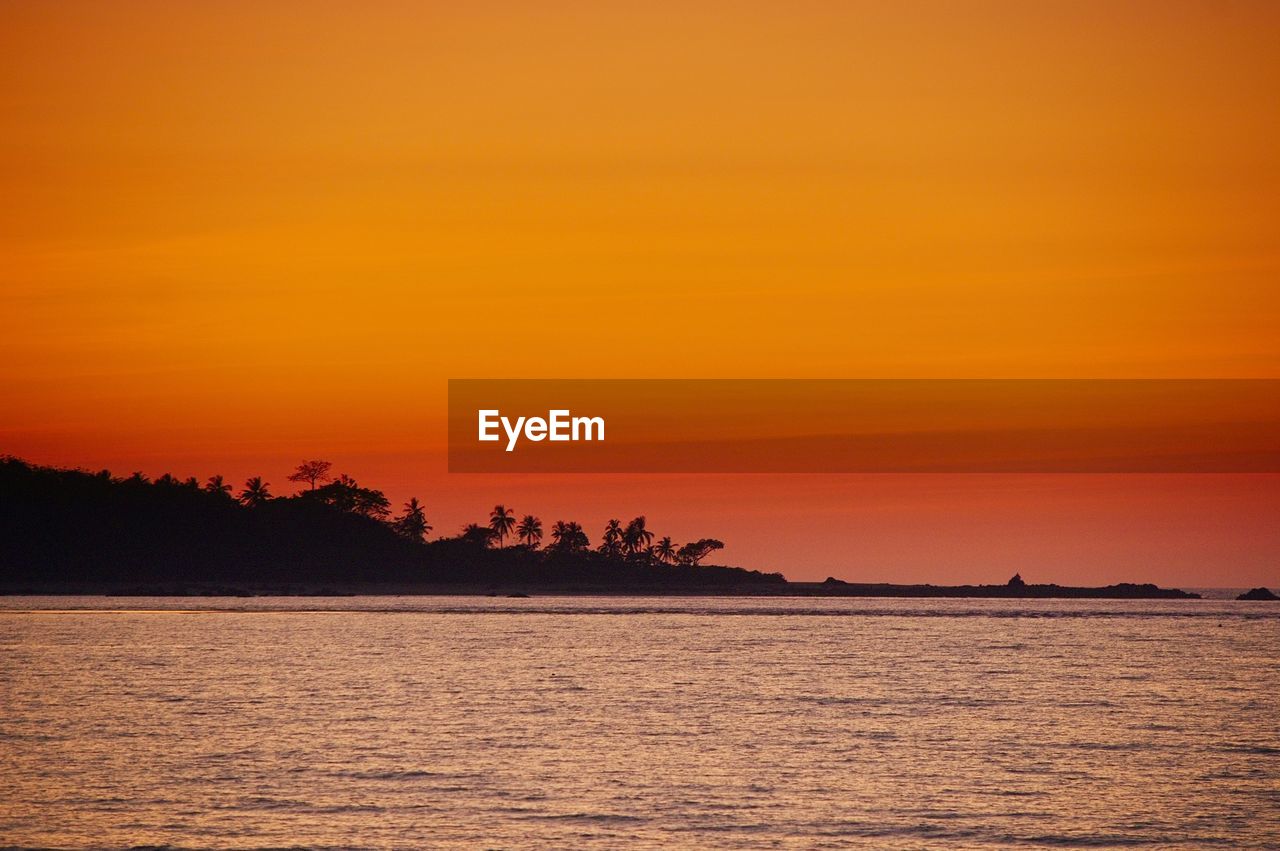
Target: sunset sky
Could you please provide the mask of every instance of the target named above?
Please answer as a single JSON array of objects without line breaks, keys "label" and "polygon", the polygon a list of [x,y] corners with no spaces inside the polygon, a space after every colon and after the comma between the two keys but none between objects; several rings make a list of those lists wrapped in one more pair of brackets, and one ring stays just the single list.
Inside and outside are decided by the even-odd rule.
[{"label": "sunset sky", "polygon": [[724,538],[724,561],[810,579],[1001,582],[1017,569],[1031,582],[1154,581],[1191,587],[1280,585],[1280,475],[449,476],[445,471],[446,380],[452,377],[1280,377],[1280,4],[1268,2],[664,3],[4,3],[0,16],[0,452],[50,464],[232,478],[261,474],[282,493],[292,464],[318,456],[399,501],[419,495],[439,533],[482,518],[495,502],[597,531],[607,518],[645,513],[658,535]]}]

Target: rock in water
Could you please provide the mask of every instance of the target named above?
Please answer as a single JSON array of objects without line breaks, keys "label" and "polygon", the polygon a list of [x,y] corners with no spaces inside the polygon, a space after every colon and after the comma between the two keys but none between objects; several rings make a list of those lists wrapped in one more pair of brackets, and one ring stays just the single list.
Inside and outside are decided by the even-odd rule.
[{"label": "rock in water", "polygon": [[1280,600],[1280,596],[1278,596],[1265,587],[1258,587],[1240,595],[1235,599],[1247,601],[1275,601]]}]

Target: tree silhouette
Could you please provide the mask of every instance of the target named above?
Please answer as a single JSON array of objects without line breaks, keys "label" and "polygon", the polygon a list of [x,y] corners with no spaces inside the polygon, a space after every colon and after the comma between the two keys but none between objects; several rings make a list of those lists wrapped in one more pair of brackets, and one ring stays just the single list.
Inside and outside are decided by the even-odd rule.
[{"label": "tree silhouette", "polygon": [[422,541],[432,528],[427,521],[423,507],[415,497],[409,500],[404,506],[404,513],[394,521],[393,528],[401,535],[411,540]]},{"label": "tree silhouette", "polygon": [[361,487],[356,480],[344,473],[336,480],[300,495],[302,499],[315,500],[331,506],[339,510],[359,514],[381,520],[386,519],[390,513],[390,502],[382,491]]},{"label": "tree silhouette", "polygon": [[332,481],[329,472],[332,466],[331,462],[322,460],[310,460],[299,464],[294,472],[287,477],[290,482],[309,483],[311,490],[315,490],[318,483]]},{"label": "tree silhouette", "polygon": [[654,535],[646,529],[646,520],[644,516],[639,516],[628,523],[622,534],[623,547],[628,554],[635,555],[646,552],[651,544]]},{"label": "tree silhouette", "polygon": [[498,540],[500,548],[504,545],[505,537],[516,527],[516,521],[512,510],[500,504],[495,506],[491,513],[489,526]]},{"label": "tree silhouette", "polygon": [[379,520],[385,520],[390,514],[390,503],[387,497],[380,491],[375,489],[359,488],[356,497],[355,513]]},{"label": "tree silhouette", "polygon": [[303,493],[302,498],[316,500],[343,511],[354,512],[357,504],[357,494],[359,487],[357,481],[344,473],[337,479],[314,490]]},{"label": "tree silhouette", "polygon": [[543,536],[541,520],[532,514],[524,516],[516,528],[516,532],[519,539],[530,547],[536,549]]},{"label": "tree silhouette", "polygon": [[582,528],[577,522],[556,521],[552,529],[553,546],[557,551],[566,552],[580,552],[589,548],[589,540]]},{"label": "tree silhouette", "polygon": [[655,546],[653,552],[659,561],[665,564],[675,563],[677,549],[669,536],[663,536]]},{"label": "tree silhouette", "polygon": [[601,553],[615,556],[621,553],[623,542],[623,529],[619,519],[610,519],[605,528],[602,538],[602,542],[599,549]]},{"label": "tree silhouette", "polygon": [[486,548],[490,546],[495,536],[494,531],[489,527],[474,523],[465,525],[459,537],[461,540],[477,546]]},{"label": "tree silhouette", "polygon": [[686,544],[677,551],[677,558],[680,563],[692,566],[697,566],[699,562],[713,551],[724,548],[724,544],[720,540],[707,538]]},{"label": "tree silhouette", "polygon": [[222,475],[215,475],[209,477],[204,487],[207,492],[220,495],[227,496],[231,496],[232,487],[229,483],[225,483]]},{"label": "tree silhouette", "polygon": [[247,479],[244,488],[237,499],[246,507],[256,507],[271,499],[271,495],[268,489],[269,483],[263,481],[261,477],[257,476]]}]

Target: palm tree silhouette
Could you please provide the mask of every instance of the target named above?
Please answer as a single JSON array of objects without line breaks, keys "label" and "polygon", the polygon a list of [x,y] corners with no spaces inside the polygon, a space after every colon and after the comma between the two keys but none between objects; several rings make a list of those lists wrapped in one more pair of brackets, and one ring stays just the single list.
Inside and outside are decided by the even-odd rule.
[{"label": "palm tree silhouette", "polygon": [[557,521],[552,528],[552,536],[555,548],[564,551],[581,551],[589,548],[589,540],[579,523],[571,521]]},{"label": "palm tree silhouette", "polygon": [[622,535],[622,539],[625,550],[630,554],[635,555],[646,551],[650,545],[654,535],[646,529],[646,520],[645,516],[639,516],[628,523],[626,528]]},{"label": "palm tree silhouette", "polygon": [[394,522],[394,528],[402,535],[412,540],[422,541],[433,528],[427,521],[423,507],[415,497],[405,504],[403,515]]},{"label": "palm tree silhouette", "polygon": [[576,522],[571,521],[567,524],[569,548],[577,551],[586,550],[589,546],[589,540],[581,525]]},{"label": "palm tree silhouette", "polygon": [[525,515],[516,528],[518,539],[526,543],[531,548],[536,548],[543,536],[543,531],[540,519],[533,515]]},{"label": "palm tree silhouette", "polygon": [[655,546],[653,552],[660,562],[667,564],[675,562],[677,549],[669,536],[663,536]]},{"label": "palm tree silhouette", "polygon": [[241,503],[248,507],[257,507],[272,498],[268,489],[269,483],[264,482],[260,476],[256,476],[247,480],[244,488],[238,498]]},{"label": "palm tree silhouette", "polygon": [[205,490],[210,493],[228,496],[231,494],[232,486],[224,482],[223,476],[219,475],[215,475],[209,477],[204,487]]},{"label": "palm tree silhouette", "polygon": [[495,506],[491,514],[489,526],[498,538],[500,547],[504,545],[505,538],[513,529],[517,525],[512,510],[500,504]]},{"label": "palm tree silhouette", "polygon": [[553,525],[551,535],[554,545],[559,546],[565,542],[569,533],[568,524],[564,521],[556,521]]},{"label": "palm tree silhouette", "polygon": [[612,555],[616,555],[620,552],[623,540],[623,529],[620,520],[616,519],[610,519],[607,524],[603,536],[602,543],[600,547],[600,552]]}]

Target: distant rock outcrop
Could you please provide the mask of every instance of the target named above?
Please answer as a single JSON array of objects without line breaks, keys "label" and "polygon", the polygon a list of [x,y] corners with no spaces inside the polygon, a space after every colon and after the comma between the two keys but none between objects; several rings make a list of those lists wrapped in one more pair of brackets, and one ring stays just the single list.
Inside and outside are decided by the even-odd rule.
[{"label": "distant rock outcrop", "polygon": [[1258,587],[1239,595],[1236,599],[1243,601],[1279,601],[1280,597],[1275,594],[1266,587]]},{"label": "distant rock outcrop", "polygon": [[1013,588],[1021,588],[1026,586],[1025,581],[1021,578],[1020,573],[1015,573],[1015,575],[1009,579],[1006,586]]}]

